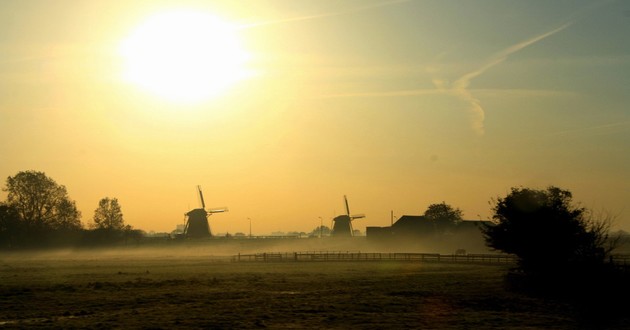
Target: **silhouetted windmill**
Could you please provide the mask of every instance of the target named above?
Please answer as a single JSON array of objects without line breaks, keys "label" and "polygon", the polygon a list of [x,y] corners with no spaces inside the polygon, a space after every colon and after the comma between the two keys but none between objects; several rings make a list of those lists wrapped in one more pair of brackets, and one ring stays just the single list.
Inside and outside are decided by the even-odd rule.
[{"label": "silhouetted windmill", "polygon": [[339,215],[332,220],[334,221],[333,228],[331,235],[337,237],[349,237],[353,236],[352,220],[357,219],[364,218],[365,216],[364,214],[350,215],[350,212],[347,198],[344,194],[344,199],[346,211],[346,215]]},{"label": "silhouetted windmill", "polygon": [[215,208],[207,210],[205,208],[205,204],[201,188],[197,186],[199,194],[201,204],[201,208],[194,209],[186,213],[187,219],[185,226],[184,233],[185,237],[191,237],[195,238],[204,237],[210,237],[212,236],[210,228],[208,221],[208,216],[214,213],[219,213],[228,211],[228,208]]}]

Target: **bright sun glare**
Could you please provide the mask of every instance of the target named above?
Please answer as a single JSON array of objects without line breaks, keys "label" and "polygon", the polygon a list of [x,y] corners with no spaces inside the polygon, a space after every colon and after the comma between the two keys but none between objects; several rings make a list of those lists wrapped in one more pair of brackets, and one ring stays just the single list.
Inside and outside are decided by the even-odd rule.
[{"label": "bright sun glare", "polygon": [[244,65],[250,56],[241,46],[235,27],[211,15],[197,11],[180,10],[163,13],[151,17],[130,34],[121,44],[120,52],[125,61],[124,79],[156,95],[177,103],[194,103],[203,101],[219,94],[233,84],[249,76]]}]

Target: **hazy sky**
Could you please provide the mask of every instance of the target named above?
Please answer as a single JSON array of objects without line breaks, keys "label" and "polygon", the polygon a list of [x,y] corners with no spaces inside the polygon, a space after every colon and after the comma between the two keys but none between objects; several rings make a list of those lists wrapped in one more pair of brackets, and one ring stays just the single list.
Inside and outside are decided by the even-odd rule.
[{"label": "hazy sky", "polygon": [[[0,1],[0,175],[3,187],[7,177],[23,170],[41,170],[67,188],[83,214],[83,223],[89,223],[101,197],[118,197],[127,223],[144,230],[170,231],[185,220],[183,214],[198,205],[196,185],[203,187],[207,206],[228,207],[231,211],[210,217],[213,232],[248,232],[250,217],[254,234],[282,231],[309,231],[343,212],[343,194],[348,196],[352,213],[366,213],[366,218],[355,221],[355,228],[390,225],[390,215],[422,214],[429,204],[443,201],[463,210],[466,219],[486,219],[491,215],[489,201],[516,186],[543,188],[553,185],[570,190],[583,206],[619,216],[615,227],[630,231],[630,2],[624,1],[237,1],[23,1]],[[137,27],[155,14],[184,10],[210,14],[237,27],[236,36],[248,57],[244,65],[249,75],[211,98],[198,103],[180,103],[142,89],[124,79],[125,61],[119,48]],[[215,60],[214,67],[223,67],[226,60]]]}]

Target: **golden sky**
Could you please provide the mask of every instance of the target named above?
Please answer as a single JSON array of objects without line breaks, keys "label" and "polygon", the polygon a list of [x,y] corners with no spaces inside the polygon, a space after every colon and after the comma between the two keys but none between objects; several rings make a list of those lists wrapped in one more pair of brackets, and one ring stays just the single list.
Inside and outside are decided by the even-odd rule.
[{"label": "golden sky", "polygon": [[[354,228],[389,225],[391,209],[395,215],[422,214],[429,204],[445,202],[463,210],[466,219],[487,219],[491,213],[489,201],[516,186],[544,188],[552,184],[570,190],[583,206],[617,215],[616,228],[630,230],[630,49],[630,4],[623,1],[290,1],[24,1],[0,1],[0,177],[5,178],[23,170],[41,170],[67,188],[89,224],[101,197],[118,197],[127,223],[139,229],[169,232],[184,221],[184,213],[199,206],[195,186],[202,185],[207,206],[228,207],[230,211],[210,217],[213,233],[247,232],[250,218],[254,235],[281,231],[309,231],[343,212],[343,194],[348,196],[352,213],[366,213],[366,218],[355,221]],[[151,26],[158,16],[167,21]],[[179,74],[187,70],[194,78]]]}]

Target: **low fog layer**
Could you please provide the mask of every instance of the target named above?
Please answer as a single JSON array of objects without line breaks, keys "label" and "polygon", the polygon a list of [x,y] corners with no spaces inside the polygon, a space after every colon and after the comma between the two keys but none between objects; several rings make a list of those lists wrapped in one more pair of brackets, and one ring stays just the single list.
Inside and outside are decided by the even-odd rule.
[{"label": "low fog layer", "polygon": [[234,239],[214,238],[194,240],[158,240],[109,248],[88,248],[37,250],[5,253],[1,255],[2,259],[19,258],[60,258],[83,259],[129,257],[145,258],[195,257],[225,259],[240,254],[250,254],[270,252],[357,252],[370,253],[374,252],[389,253],[393,252],[406,253],[431,253],[452,254],[459,249],[464,249],[468,253],[492,253],[480,240],[440,242],[427,240],[398,240],[394,242],[378,241],[371,240],[365,237],[347,238],[270,238]]}]

